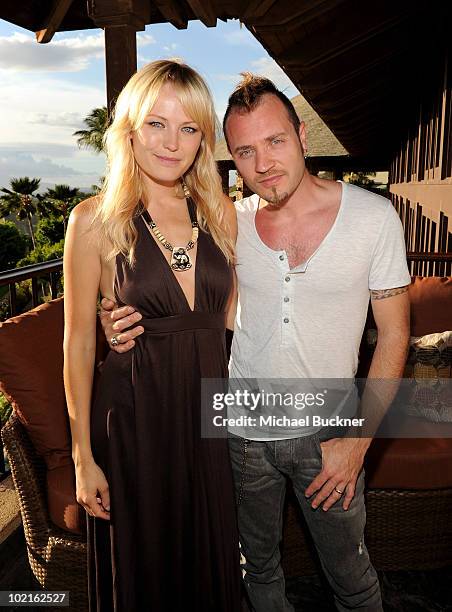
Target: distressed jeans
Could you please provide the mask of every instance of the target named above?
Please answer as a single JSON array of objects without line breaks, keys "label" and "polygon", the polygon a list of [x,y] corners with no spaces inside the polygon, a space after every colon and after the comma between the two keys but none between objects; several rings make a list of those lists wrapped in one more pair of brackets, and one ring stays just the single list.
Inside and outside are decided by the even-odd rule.
[{"label": "distressed jeans", "polygon": [[308,527],[313,539],[326,577],[333,590],[336,607],[339,611],[352,610],[365,610],[371,612],[379,612],[383,610],[377,574],[371,563],[363,538],[366,515],[364,501],[364,474],[362,470],[357,481],[355,495],[347,511],[342,508],[342,497],[326,512],[319,506],[315,511],[303,493],[322,468],[322,453],[318,433],[310,436],[287,440],[261,441],[247,441],[245,454],[245,439],[231,435],[229,439],[230,453],[236,490],[241,551],[245,559],[242,566],[245,586],[254,612],[293,612],[294,608],[286,598],[284,577],[280,562],[279,546],[282,538],[282,517],[286,486],[286,477],[290,479]]}]

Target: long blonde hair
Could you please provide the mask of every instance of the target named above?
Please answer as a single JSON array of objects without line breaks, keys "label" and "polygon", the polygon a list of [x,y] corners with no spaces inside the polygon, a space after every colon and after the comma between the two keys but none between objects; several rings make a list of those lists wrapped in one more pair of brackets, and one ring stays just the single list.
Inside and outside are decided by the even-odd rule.
[{"label": "long blonde hair", "polygon": [[208,231],[229,262],[233,261],[234,245],[225,227],[224,206],[221,183],[214,158],[216,117],[211,95],[206,84],[199,74],[188,66],[175,60],[159,60],[148,64],[132,76],[118,97],[112,122],[105,135],[105,147],[108,163],[106,178],[98,202],[98,206],[93,219],[104,257],[108,260],[121,253],[127,258],[129,265],[133,266],[137,234],[133,219],[137,212],[137,205],[143,196],[143,185],[140,168],[135,159],[130,137],[131,132],[139,129],[155,103],[161,88],[166,82],[171,82],[185,111],[198,125],[202,133],[201,143],[193,163],[184,176],[184,180],[196,205],[199,226]]}]

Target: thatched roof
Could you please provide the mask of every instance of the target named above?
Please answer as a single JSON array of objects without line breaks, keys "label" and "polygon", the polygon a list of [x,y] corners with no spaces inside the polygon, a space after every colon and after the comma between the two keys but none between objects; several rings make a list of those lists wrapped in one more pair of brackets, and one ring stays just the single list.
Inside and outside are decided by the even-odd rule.
[{"label": "thatched roof", "polygon": [[[343,156],[348,154],[346,150],[341,144],[316,112],[307,102],[302,95],[297,95],[291,100],[300,119],[306,123],[308,151],[310,157]],[[217,142],[215,150],[215,159],[218,161],[232,159],[227,149],[226,143],[224,137]]]}]

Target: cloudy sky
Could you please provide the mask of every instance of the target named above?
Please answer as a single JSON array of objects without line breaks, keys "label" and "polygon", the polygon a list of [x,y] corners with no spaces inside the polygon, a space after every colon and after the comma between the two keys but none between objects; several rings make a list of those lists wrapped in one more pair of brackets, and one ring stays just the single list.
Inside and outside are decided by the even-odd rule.
[{"label": "cloudy sky", "polygon": [[[34,34],[0,19],[0,77],[2,85],[0,89],[0,187],[7,186],[11,177],[29,176],[41,178],[44,189],[59,182],[87,189],[104,173],[104,156],[78,149],[73,132],[83,127],[83,118],[94,108],[105,104],[104,41],[102,30],[79,31],[56,34],[50,43],[43,45],[36,44]],[[228,96],[243,69],[269,76],[291,97],[298,93],[293,85],[246,28],[241,29],[238,20],[225,23],[219,21],[217,28],[207,28],[199,22],[191,22],[186,30],[179,30],[168,24],[149,26],[137,35],[138,67],[157,58],[179,57],[195,68],[206,78],[214,97],[219,118],[223,117]]]}]

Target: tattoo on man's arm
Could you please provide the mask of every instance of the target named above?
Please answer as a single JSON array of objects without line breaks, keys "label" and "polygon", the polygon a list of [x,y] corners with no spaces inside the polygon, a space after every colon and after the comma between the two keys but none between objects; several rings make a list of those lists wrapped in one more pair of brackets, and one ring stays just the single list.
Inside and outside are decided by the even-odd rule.
[{"label": "tattoo on man's arm", "polygon": [[394,296],[400,294],[407,293],[409,286],[400,287],[391,289],[375,290],[370,291],[372,300],[379,300]]}]

